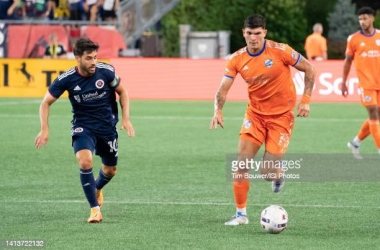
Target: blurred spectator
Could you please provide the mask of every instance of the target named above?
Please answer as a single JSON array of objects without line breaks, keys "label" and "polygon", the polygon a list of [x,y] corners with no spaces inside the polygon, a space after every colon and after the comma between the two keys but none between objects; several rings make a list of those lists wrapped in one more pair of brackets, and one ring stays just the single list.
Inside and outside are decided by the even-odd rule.
[{"label": "blurred spectator", "polygon": [[84,7],[86,14],[86,19],[90,21],[95,22],[97,20],[97,16],[98,10],[99,5],[97,0],[86,0],[85,4],[84,2]]},{"label": "blurred spectator", "polygon": [[22,0],[22,12],[23,18],[42,18],[46,12],[45,1],[46,0]]},{"label": "blurred spectator", "polygon": [[47,0],[46,6],[47,10],[46,11],[46,15],[49,20],[53,20],[54,18],[54,14],[56,10],[56,8],[58,4],[56,0]]},{"label": "blurred spectator", "polygon": [[69,10],[70,8],[70,20],[82,20],[83,11],[84,9],[83,4],[81,0],[68,0],[70,5]]},{"label": "blurred spectator", "polygon": [[119,0],[102,0],[101,6],[102,4],[102,20],[105,21],[113,21],[117,19],[116,13],[118,9],[119,5]]},{"label": "blurred spectator", "polygon": [[0,20],[3,19],[12,19],[13,14],[14,10],[17,5],[19,1],[20,0],[0,0]]},{"label": "blurred spectator", "polygon": [[319,61],[323,60],[327,60],[327,44],[326,40],[327,39],[322,36],[323,31],[323,27],[320,23],[316,23],[313,27],[313,34],[309,35],[306,40],[305,45],[305,49],[307,56],[308,60],[315,60]]},{"label": "blurred spectator", "polygon": [[69,7],[69,3],[68,0],[58,0],[58,6],[55,11],[54,14],[54,19],[65,20],[65,19],[69,19],[70,15]]},{"label": "blurred spectator", "polygon": [[45,52],[44,58],[47,59],[66,59],[66,52],[63,46],[58,43],[58,39],[56,33],[55,35],[54,33],[49,35],[49,45],[46,47]]},{"label": "blurred spectator", "polygon": [[127,10],[121,14],[122,26],[121,24],[122,33],[133,33],[136,29],[136,10],[133,8]]}]

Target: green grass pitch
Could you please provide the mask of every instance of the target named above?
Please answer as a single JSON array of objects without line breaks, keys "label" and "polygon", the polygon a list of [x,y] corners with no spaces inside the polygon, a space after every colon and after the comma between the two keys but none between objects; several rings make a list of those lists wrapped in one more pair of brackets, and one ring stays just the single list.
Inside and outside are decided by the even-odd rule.
[{"label": "green grass pitch", "polygon": [[[40,99],[0,98],[0,212],[0,240],[40,239],[45,241],[46,249],[364,249],[377,248],[380,244],[380,184],[376,182],[287,182],[283,191],[278,194],[272,193],[269,182],[251,183],[248,204],[249,226],[227,227],[223,225],[235,212],[232,189],[232,183],[225,181],[225,158],[227,153],[236,153],[240,128],[246,104],[242,102],[227,102],[225,109],[225,128],[212,131],[208,129],[213,110],[213,102],[177,101],[131,101],[131,117],[136,133],[136,139],[128,138],[125,131],[119,132],[119,173],[105,189],[105,203],[102,209],[103,220],[101,224],[85,224],[90,211],[79,182],[79,171],[71,146],[71,108],[68,100],[59,100],[52,106],[50,118],[50,139],[48,145],[39,150],[34,149],[34,140],[40,128],[38,114]],[[309,154],[346,153],[346,157],[350,157],[346,144],[355,135],[366,115],[365,110],[358,104],[324,103],[312,103],[310,118],[297,118],[288,153]],[[290,217],[287,229],[281,235],[269,235],[261,229],[259,221],[261,211],[269,204],[283,205]],[[368,154],[377,152],[373,141],[370,137],[363,143],[362,152]],[[94,168],[96,174],[100,167],[100,159],[95,157]]]}]

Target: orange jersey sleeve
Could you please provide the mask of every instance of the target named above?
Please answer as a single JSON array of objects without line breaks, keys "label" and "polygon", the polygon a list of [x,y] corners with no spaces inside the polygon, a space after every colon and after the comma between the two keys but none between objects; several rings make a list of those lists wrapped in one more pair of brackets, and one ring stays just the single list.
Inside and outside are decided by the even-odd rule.
[{"label": "orange jersey sleeve", "polygon": [[347,40],[347,43],[346,52],[345,52],[347,56],[349,56],[353,57],[355,53],[355,48],[353,43],[352,40],[353,35],[350,35]]},{"label": "orange jersey sleeve", "polygon": [[236,52],[231,55],[228,60],[225,70],[224,76],[233,79],[231,78],[235,78],[238,72],[238,68],[239,56],[240,55],[245,53],[245,48],[243,48]]}]

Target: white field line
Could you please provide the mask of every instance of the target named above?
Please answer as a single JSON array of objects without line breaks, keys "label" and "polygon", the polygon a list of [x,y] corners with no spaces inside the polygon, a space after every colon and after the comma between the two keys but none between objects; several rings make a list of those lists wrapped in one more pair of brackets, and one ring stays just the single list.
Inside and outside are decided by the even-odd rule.
[{"label": "white field line", "polygon": [[[106,201],[105,203],[111,204],[124,205],[129,205],[127,204],[134,205],[173,205],[196,206],[234,206],[234,203],[218,202],[191,202],[169,201]],[[370,206],[348,205],[339,205],[317,204],[280,204],[281,206],[288,207],[314,208],[338,208],[343,209],[347,208],[352,209],[360,209],[364,208],[375,209],[380,209],[380,206]],[[86,203],[86,200],[2,200],[1,203],[45,203],[58,204],[67,203],[71,204],[78,203]],[[261,207],[265,207],[271,204],[248,204],[248,206]]]},{"label": "white field line", "polygon": [[[131,119],[142,120],[204,120],[211,121],[212,116],[132,116]],[[365,118],[362,119],[356,118],[351,119],[347,118],[297,118],[296,121],[299,122],[356,122],[364,122]],[[38,114],[0,114],[0,118],[39,118]],[[48,117],[61,118],[66,118],[70,119],[73,116],[69,115],[51,115]],[[231,120],[236,120],[243,121],[243,117],[228,117],[228,116],[224,118],[226,121]]]}]

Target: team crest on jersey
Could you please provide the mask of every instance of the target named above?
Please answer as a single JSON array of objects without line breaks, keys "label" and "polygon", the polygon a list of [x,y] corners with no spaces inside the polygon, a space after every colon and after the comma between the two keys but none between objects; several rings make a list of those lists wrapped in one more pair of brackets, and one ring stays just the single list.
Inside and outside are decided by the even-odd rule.
[{"label": "team crest on jersey", "polygon": [[100,79],[96,81],[95,86],[99,89],[100,89],[104,87],[104,81]]},{"label": "team crest on jersey", "polygon": [[248,120],[247,119],[244,123],[244,127],[247,129],[251,126],[251,122]]},{"label": "team crest on jersey", "polygon": [[371,100],[371,96],[365,96],[365,100],[366,102],[370,102]]},{"label": "team crest on jersey", "polygon": [[264,63],[267,68],[271,68],[273,64],[273,60],[271,59],[267,59],[267,61],[266,59]]},{"label": "team crest on jersey", "polygon": [[74,132],[79,133],[83,132],[83,128],[81,127],[77,127],[79,128],[75,128],[74,131]]},{"label": "team crest on jersey", "polygon": [[378,38],[375,42],[377,46],[380,46],[380,40]]}]

